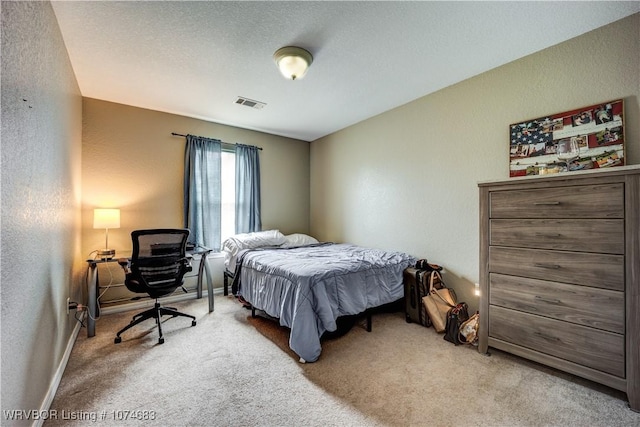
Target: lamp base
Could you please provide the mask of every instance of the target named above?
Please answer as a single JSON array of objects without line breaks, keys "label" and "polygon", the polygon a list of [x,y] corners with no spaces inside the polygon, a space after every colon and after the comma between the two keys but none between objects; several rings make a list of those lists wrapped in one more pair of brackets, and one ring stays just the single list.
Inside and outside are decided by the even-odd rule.
[{"label": "lamp base", "polygon": [[102,249],[97,251],[97,256],[102,259],[109,260],[107,259],[112,259],[115,255],[115,250],[113,249]]}]

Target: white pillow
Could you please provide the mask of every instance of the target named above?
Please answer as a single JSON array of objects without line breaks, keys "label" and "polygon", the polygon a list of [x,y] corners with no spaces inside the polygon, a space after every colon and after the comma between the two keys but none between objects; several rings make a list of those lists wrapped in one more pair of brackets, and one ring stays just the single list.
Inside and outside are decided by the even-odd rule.
[{"label": "white pillow", "polygon": [[319,243],[317,239],[307,235],[299,233],[296,233],[285,236],[286,242],[280,247],[286,248],[302,246]]},{"label": "white pillow", "polygon": [[285,236],[278,230],[269,230],[265,231],[255,232],[234,235],[223,242],[223,249],[235,255],[241,250],[272,246],[279,246],[286,242]]},{"label": "white pillow", "polygon": [[285,236],[278,230],[269,230],[265,231],[255,232],[235,235],[227,239],[223,242],[222,249],[225,255],[225,263],[226,267],[229,271],[234,272],[236,265],[236,257],[241,250],[258,248],[260,247],[279,246],[286,242]]}]

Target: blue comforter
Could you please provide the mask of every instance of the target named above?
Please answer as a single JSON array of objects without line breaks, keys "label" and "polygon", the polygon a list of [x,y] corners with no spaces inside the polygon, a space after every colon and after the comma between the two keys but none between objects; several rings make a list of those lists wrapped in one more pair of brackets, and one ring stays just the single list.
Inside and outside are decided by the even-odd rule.
[{"label": "blue comforter", "polygon": [[238,294],[255,307],[278,319],[281,325],[291,328],[289,347],[305,361],[313,362],[317,360],[321,352],[320,338],[325,331],[336,331],[336,320],[339,316],[359,314],[368,309],[398,300],[403,297],[403,269],[415,263],[415,258],[403,253],[371,249],[348,244],[325,243],[294,248],[264,248],[247,250],[239,255],[236,276],[238,282]]}]

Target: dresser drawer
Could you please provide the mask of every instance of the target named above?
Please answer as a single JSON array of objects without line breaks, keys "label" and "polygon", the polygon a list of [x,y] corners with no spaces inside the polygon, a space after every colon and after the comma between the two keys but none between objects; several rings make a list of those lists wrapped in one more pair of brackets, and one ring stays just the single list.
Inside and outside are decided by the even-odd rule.
[{"label": "dresser drawer", "polygon": [[623,378],[625,377],[624,336],[583,326],[520,312],[500,307],[490,306],[489,335],[493,338],[508,342],[601,371]]},{"label": "dresser drawer", "polygon": [[624,189],[622,183],[593,185],[573,186],[524,190],[495,191],[490,193],[489,218],[624,218]]},{"label": "dresser drawer", "polygon": [[546,249],[552,249],[617,254],[624,254],[624,220],[620,219],[491,219],[490,224],[490,245]]},{"label": "dresser drawer", "polygon": [[490,288],[490,304],[547,317],[622,334],[625,330],[625,304],[623,292],[540,280],[492,273],[489,278]]},{"label": "dresser drawer", "polygon": [[490,246],[489,251],[489,272],[567,283],[580,284],[592,287],[624,291],[624,256],[620,255],[601,254],[532,249],[525,249],[494,246]]}]

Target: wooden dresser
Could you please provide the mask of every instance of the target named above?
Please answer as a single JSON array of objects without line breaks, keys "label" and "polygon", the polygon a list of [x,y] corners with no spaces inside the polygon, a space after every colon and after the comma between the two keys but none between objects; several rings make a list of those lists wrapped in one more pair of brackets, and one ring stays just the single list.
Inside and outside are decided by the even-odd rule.
[{"label": "wooden dresser", "polygon": [[640,412],[640,165],[540,177],[513,178],[505,181],[480,183],[480,278],[481,294],[480,309],[479,352],[486,353],[492,347],[625,391],[632,409]]}]

